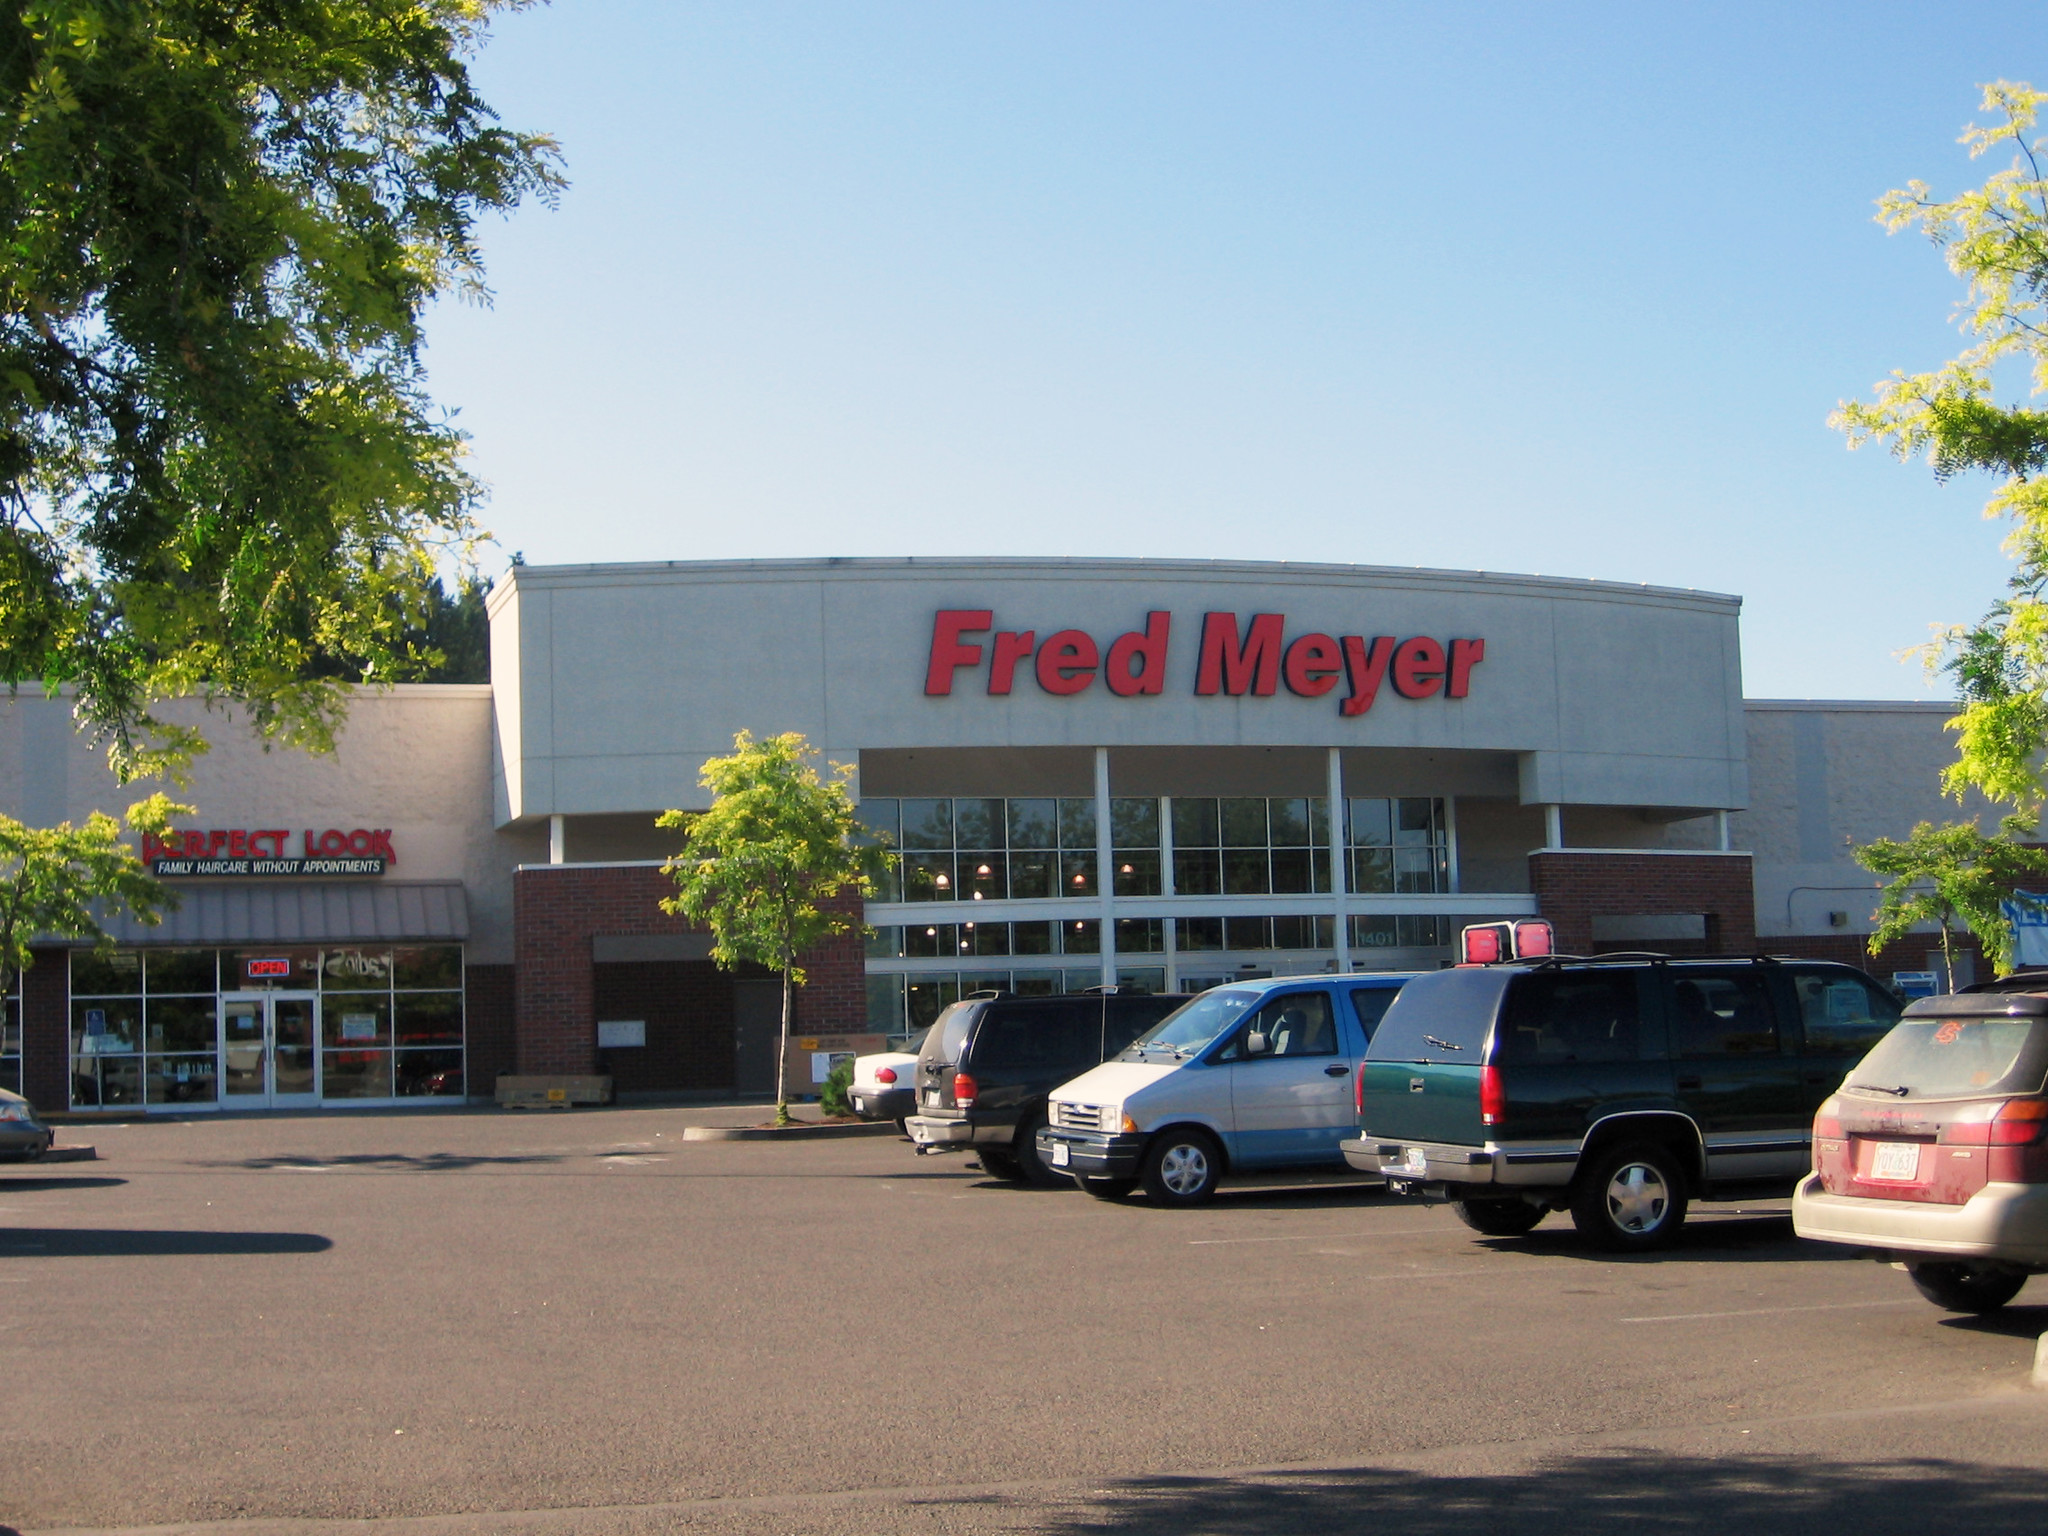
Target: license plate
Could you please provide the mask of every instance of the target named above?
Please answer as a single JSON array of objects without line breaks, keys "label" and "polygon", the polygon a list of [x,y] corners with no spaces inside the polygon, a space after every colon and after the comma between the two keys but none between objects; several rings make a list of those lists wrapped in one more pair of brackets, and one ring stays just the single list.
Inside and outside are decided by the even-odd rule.
[{"label": "license plate", "polygon": [[866,1108],[866,1100],[862,1097],[857,1096],[852,1099],[852,1104],[856,1113],[864,1113]]},{"label": "license plate", "polygon": [[1917,1178],[1920,1146],[1912,1143],[1881,1143],[1874,1148],[1869,1176],[1875,1180],[1912,1181]]},{"label": "license plate", "polygon": [[1052,1165],[1061,1167],[1068,1166],[1070,1162],[1070,1150],[1067,1144],[1055,1142],[1051,1150],[1051,1161]]},{"label": "license plate", "polygon": [[1413,1174],[1424,1175],[1429,1171],[1426,1150],[1421,1147],[1410,1146],[1406,1148],[1402,1166],[1405,1171]]},{"label": "license plate", "polygon": [[938,1089],[928,1089],[923,1091],[923,1102],[928,1106],[936,1106],[940,1103],[941,1095]]}]

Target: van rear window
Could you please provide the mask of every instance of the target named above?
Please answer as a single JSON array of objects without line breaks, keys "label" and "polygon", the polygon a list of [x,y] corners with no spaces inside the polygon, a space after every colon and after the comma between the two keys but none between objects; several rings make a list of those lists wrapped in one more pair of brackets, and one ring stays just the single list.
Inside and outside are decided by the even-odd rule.
[{"label": "van rear window", "polygon": [[1411,979],[1401,988],[1374,1033],[1368,1049],[1368,1059],[1480,1065],[1503,991],[1514,972],[1476,967],[1435,972]]},{"label": "van rear window", "polygon": [[947,1007],[933,1023],[920,1052],[920,1058],[950,1064],[959,1062],[977,1004],[960,1001]]}]

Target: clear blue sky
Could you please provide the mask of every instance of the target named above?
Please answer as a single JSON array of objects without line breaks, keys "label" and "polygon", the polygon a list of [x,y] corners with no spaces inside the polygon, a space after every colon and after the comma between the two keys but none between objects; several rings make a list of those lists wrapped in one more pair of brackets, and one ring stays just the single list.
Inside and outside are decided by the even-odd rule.
[{"label": "clear blue sky", "polygon": [[1923,683],[1894,653],[1994,599],[2005,572],[1982,481],[1936,486],[1927,468],[1845,448],[1824,417],[1891,369],[1931,367],[1958,349],[1949,316],[1958,288],[1929,244],[1875,226],[1873,200],[1915,175],[1949,193],[1987,173],[1954,142],[1991,78],[2048,80],[2048,13],[2033,5],[772,4],[564,0],[501,20],[476,70],[506,122],[559,136],[573,183],[556,212],[534,204],[484,231],[495,307],[444,306],[432,326],[431,384],[470,432],[500,545],[535,562],[901,554],[1023,554],[1275,558],[1541,572],[1741,593],[1751,696],[1912,697]]}]

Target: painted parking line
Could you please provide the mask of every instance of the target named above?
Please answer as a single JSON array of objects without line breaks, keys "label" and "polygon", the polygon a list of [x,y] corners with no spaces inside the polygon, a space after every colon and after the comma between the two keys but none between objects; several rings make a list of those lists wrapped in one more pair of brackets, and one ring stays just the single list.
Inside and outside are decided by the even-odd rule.
[{"label": "painted parking line", "polygon": [[1775,1315],[1821,1311],[1902,1307],[1925,1307],[1923,1300],[1896,1300],[1808,1305],[1629,1317],[1620,1318],[1618,1322],[1634,1324]]}]

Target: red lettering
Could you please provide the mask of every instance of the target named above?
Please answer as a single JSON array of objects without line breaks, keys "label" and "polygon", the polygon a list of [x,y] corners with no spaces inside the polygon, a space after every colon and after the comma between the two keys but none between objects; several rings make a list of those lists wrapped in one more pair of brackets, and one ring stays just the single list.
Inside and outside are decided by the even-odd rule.
[{"label": "red lettering", "polygon": [[1105,678],[1110,691],[1118,696],[1157,695],[1163,693],[1171,620],[1170,612],[1152,611],[1147,613],[1146,628],[1141,632],[1129,632],[1117,638],[1109,649]]},{"label": "red lettering", "polygon": [[993,619],[992,610],[940,610],[936,615],[924,692],[929,696],[946,696],[951,695],[954,673],[960,666],[978,666],[983,650],[980,645],[962,643],[962,635],[990,630]]},{"label": "red lettering", "polygon": [[1337,641],[1326,634],[1312,633],[1297,638],[1287,649],[1283,668],[1286,685],[1292,693],[1306,697],[1319,697],[1331,691],[1343,669],[1343,657]]},{"label": "red lettering", "polygon": [[164,850],[166,845],[160,841],[156,834],[145,832],[142,838],[142,858],[145,863],[167,856]]},{"label": "red lettering", "polygon": [[319,851],[322,855],[333,856],[347,853],[349,841],[347,835],[338,830],[330,829],[322,833],[319,840]]},{"label": "red lettering", "polygon": [[1235,695],[1271,696],[1276,691],[1285,617],[1278,614],[1255,614],[1240,648],[1235,613],[1205,613],[1196,690],[1196,695],[1212,695],[1220,692]]},{"label": "red lettering", "polygon": [[1071,629],[1054,633],[1039,649],[1035,665],[1038,685],[1047,692],[1058,695],[1073,695],[1083,691],[1092,683],[1100,657],[1096,643],[1083,631]]},{"label": "red lettering", "polygon": [[270,841],[271,845],[270,858],[284,858],[284,844],[289,832],[282,829],[269,829],[256,834]]},{"label": "red lettering", "polygon": [[317,849],[315,833],[310,829],[305,829],[303,836],[303,857],[312,857],[317,853]]},{"label": "red lettering", "polygon": [[1485,641],[1481,639],[1452,639],[1450,646],[1449,673],[1445,694],[1447,698],[1464,698],[1468,696],[1471,669],[1485,659]]},{"label": "red lettering", "polygon": [[1402,697],[1413,699],[1428,697],[1439,691],[1444,679],[1446,660],[1444,648],[1435,640],[1424,637],[1414,637],[1402,642],[1394,654],[1391,671],[1393,687]]},{"label": "red lettering", "polygon": [[188,857],[205,857],[206,835],[199,832],[189,832],[184,835],[184,854]]},{"label": "red lettering", "polygon": [[999,632],[994,635],[990,677],[988,692],[992,695],[1009,695],[1012,691],[1015,669],[1019,662],[1030,657],[1035,643],[1035,630],[1020,632]]},{"label": "red lettering", "polygon": [[238,829],[229,832],[227,850],[230,857],[240,858],[249,857],[249,837],[247,831]]},{"label": "red lettering", "polygon": [[1370,710],[1395,650],[1395,642],[1392,636],[1375,637],[1369,648],[1362,636],[1344,636],[1342,642],[1351,691],[1340,707],[1340,713],[1347,717],[1361,715]]},{"label": "red lettering", "polygon": [[350,853],[359,856],[366,856],[371,850],[370,833],[364,829],[355,829],[348,834],[347,847]]},{"label": "red lettering", "polygon": [[207,833],[205,839],[206,857],[211,858],[218,857],[227,844],[228,836],[227,831],[218,830]]},{"label": "red lettering", "polygon": [[383,857],[390,863],[396,863],[395,853],[390,842],[390,829],[371,831],[369,853]]}]

